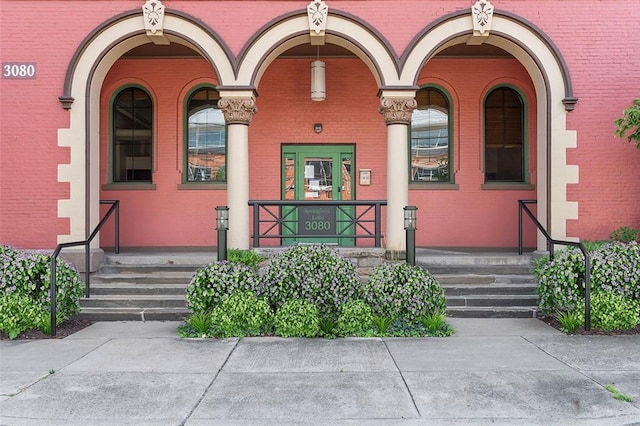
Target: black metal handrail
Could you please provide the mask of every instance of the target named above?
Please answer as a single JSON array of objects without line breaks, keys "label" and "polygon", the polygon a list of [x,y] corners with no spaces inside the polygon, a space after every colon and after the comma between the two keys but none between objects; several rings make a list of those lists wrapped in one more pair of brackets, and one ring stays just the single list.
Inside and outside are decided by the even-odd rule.
[{"label": "black metal handrail", "polygon": [[579,242],[553,239],[548,233],[543,226],[537,219],[526,204],[537,204],[537,200],[519,200],[518,243],[518,254],[523,255],[523,228],[522,224],[523,220],[523,212],[524,210],[547,240],[547,248],[549,251],[550,260],[554,260],[554,248],[555,244],[569,246],[578,247],[584,256],[585,268],[585,330],[589,331],[591,327],[590,308],[590,288],[591,262],[590,255],[586,247],[581,241]]},{"label": "black metal handrail", "polygon": [[57,288],[56,281],[57,263],[57,258],[61,250],[64,248],[83,245],[85,246],[85,297],[90,297],[90,244],[112,213],[115,211],[115,238],[114,243],[115,253],[119,253],[119,200],[100,200],[100,204],[111,204],[111,206],[90,235],[86,240],[58,244],[51,257],[51,268],[50,289],[51,309],[50,307],[51,320],[51,336],[56,336],[56,298]]},{"label": "black metal handrail", "polygon": [[[381,247],[382,234],[381,229],[381,215],[382,207],[387,205],[386,200],[363,200],[341,201],[333,200],[313,201],[307,200],[303,201],[287,200],[251,200],[247,203],[253,208],[253,247],[260,247],[260,239],[305,238],[338,238],[373,239],[375,247]],[[344,219],[336,219],[336,229],[340,225],[339,231],[331,234],[300,234],[297,230],[299,208],[304,206],[333,207],[343,215]],[[364,216],[373,212],[373,219],[368,219]],[[261,226],[266,224],[266,229],[261,233]],[[266,219],[261,219],[261,213],[265,213]],[[364,207],[359,212],[356,207]],[[373,224],[373,230],[370,229],[370,224]],[[353,210],[346,208],[353,206]],[[291,210],[285,211],[287,206]]]}]

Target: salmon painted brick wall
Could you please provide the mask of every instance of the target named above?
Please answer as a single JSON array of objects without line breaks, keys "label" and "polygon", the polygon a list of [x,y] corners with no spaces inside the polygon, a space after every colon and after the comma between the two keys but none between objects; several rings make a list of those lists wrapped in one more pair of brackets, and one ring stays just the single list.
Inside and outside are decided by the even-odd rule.
[{"label": "salmon painted brick wall", "polygon": [[[101,199],[120,199],[120,244],[124,246],[215,246],[215,206],[226,204],[226,191],[223,186],[217,189],[177,190],[178,185],[182,183],[183,121],[185,98],[193,88],[202,83],[216,84],[217,80],[211,67],[203,59],[183,60],[150,60],[128,59],[117,61],[106,77],[101,95],[101,141],[100,148],[101,166],[100,170],[101,184],[108,184],[109,150],[109,108],[113,95],[125,86],[136,84],[145,88],[151,95],[154,105],[154,162],[153,181],[156,189],[142,190],[102,190]],[[113,245],[113,233],[111,225],[103,229],[101,245],[108,247]]]},{"label": "salmon painted brick wall", "polygon": [[[280,199],[281,144],[317,144],[346,143],[355,145],[355,174],[359,168],[372,169],[372,183],[369,187],[356,184],[356,199],[386,199],[386,127],[378,110],[377,86],[367,67],[358,59],[326,59],[327,79],[327,99],[323,102],[312,102],[309,95],[309,59],[285,59],[275,61],[267,70],[261,82],[257,104],[258,110],[249,128],[250,174],[250,199]],[[454,146],[457,190],[431,190],[428,185],[414,185],[409,201],[419,207],[420,226],[416,241],[420,245],[455,246],[483,245],[488,246],[514,246],[517,242],[517,199],[535,197],[535,191],[510,191],[480,190],[484,181],[482,167],[481,102],[487,91],[499,83],[508,83],[522,90],[529,106],[529,139],[535,141],[535,101],[528,76],[516,60],[435,60],[429,63],[421,76],[420,83],[438,83],[447,89],[453,98]],[[185,93],[196,83],[206,81],[215,82],[215,77],[204,60],[121,60],[112,68],[103,87],[102,100],[101,135],[109,135],[108,107],[113,94],[125,85],[135,83],[146,87],[154,98],[156,107],[155,190],[103,191],[102,198],[121,199],[121,244],[125,246],[158,245],[178,245],[197,246],[214,244],[213,213],[215,206],[225,204],[225,192],[217,190],[176,190],[182,178],[182,129],[181,118]],[[108,140],[103,136],[101,147],[101,182],[108,183]],[[103,245],[110,245],[111,233],[108,227],[103,234]],[[465,72],[471,65],[480,69],[471,79]],[[324,131],[317,135],[313,130],[314,123],[323,123]],[[532,159],[530,169],[535,182],[535,163]],[[535,144],[529,144],[530,159],[535,151]]]},{"label": "salmon painted brick wall", "polygon": [[[536,111],[537,105],[531,80],[519,62],[512,59],[432,59],[420,73],[419,85],[435,84],[445,90],[451,98],[453,114],[451,120],[453,127],[453,171],[458,189],[444,190],[429,190],[429,183],[410,185],[409,203],[418,206],[418,223],[417,244],[431,246],[468,246],[478,241],[478,246],[515,247],[518,241],[518,199],[536,199],[536,189],[513,189],[507,190],[483,189],[484,180],[483,165],[483,141],[482,104],[487,92],[499,85],[508,85],[518,90],[525,101],[528,123],[527,148],[528,171],[527,182],[535,185],[537,177],[536,150]],[[533,225],[525,223],[525,246],[535,247],[535,235]]]},{"label": "salmon painted brick wall", "polygon": [[[57,219],[57,200],[69,198],[69,184],[57,182],[57,165],[69,163],[69,149],[57,146],[57,129],[69,127],[69,117],[56,98],[62,94],[65,73],[75,50],[93,30],[107,20],[126,11],[139,10],[142,1],[32,1],[3,1],[0,16],[0,39],[2,62],[37,62],[37,78],[33,80],[0,80],[0,243],[29,248],[53,248],[57,235],[69,233],[68,219]],[[640,227],[640,178],[640,150],[613,137],[613,120],[640,95],[640,34],[637,30],[640,16],[637,0],[595,1],[495,0],[494,7],[525,19],[546,34],[562,54],[572,79],[574,94],[579,100],[574,111],[567,114],[567,127],[578,132],[578,147],[568,152],[568,163],[580,166],[580,183],[568,187],[568,199],[579,202],[579,219],[568,223],[568,236],[590,239],[606,238],[614,228],[625,225]],[[426,26],[444,15],[471,7],[472,0],[424,1],[395,0],[370,2],[333,0],[327,2],[331,10],[344,11],[362,20],[382,35],[397,55],[401,55],[415,36]],[[233,54],[238,55],[256,31],[278,16],[305,8],[309,1],[253,1],[250,8],[245,1],[174,1],[164,3],[171,9],[187,13],[208,25],[223,39]],[[411,189],[410,200],[432,215],[431,193]],[[461,171],[457,176],[461,185],[458,195],[473,181]],[[219,191],[202,207],[203,211],[214,205],[223,192]],[[61,25],[58,19],[42,19],[47,16],[64,16],[74,25]],[[261,84],[259,106],[269,101],[261,96],[270,89]],[[252,153],[257,135],[252,125],[250,136]],[[425,243],[431,243],[429,232],[439,232],[425,228]],[[456,134],[463,149],[466,140],[463,133]],[[460,151],[460,166],[464,165],[466,153]],[[263,121],[262,110],[254,117],[257,122]],[[368,194],[359,189],[358,197],[366,198]],[[369,90],[360,102],[369,102]],[[202,239],[201,244],[213,243],[212,239]],[[384,126],[378,119],[371,126]],[[251,195],[255,195],[253,173]],[[308,141],[315,141],[317,135],[312,134]],[[370,167],[359,162],[357,167]],[[374,115],[375,106],[368,114]]]}]

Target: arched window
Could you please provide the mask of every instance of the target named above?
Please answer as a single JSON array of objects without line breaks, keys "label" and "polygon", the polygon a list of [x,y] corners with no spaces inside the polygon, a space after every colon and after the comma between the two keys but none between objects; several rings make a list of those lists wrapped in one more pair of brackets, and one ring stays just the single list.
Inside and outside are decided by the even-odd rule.
[{"label": "arched window", "polygon": [[500,87],[491,91],[486,97],[484,105],[484,169],[486,182],[523,182],[525,174],[524,167],[524,105],[520,94],[514,89],[507,87]]},{"label": "arched window", "polygon": [[226,129],[223,111],[218,108],[217,103],[220,98],[218,91],[210,87],[206,87],[195,90],[189,97],[187,103],[187,120],[185,160],[185,182],[226,182]]},{"label": "arched window", "polygon": [[112,106],[112,182],[152,182],[153,106],[149,94],[141,88],[131,87],[121,90],[115,97]]},{"label": "arched window", "polygon": [[450,105],[447,96],[440,90],[433,87],[426,87],[419,90],[416,94],[417,108],[412,112],[410,146],[410,182],[452,182],[451,168],[450,119]]}]

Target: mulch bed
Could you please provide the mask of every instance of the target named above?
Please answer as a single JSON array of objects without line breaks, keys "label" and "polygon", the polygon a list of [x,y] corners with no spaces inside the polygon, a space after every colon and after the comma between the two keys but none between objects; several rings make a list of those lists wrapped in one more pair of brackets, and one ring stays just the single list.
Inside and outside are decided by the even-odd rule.
[{"label": "mulch bed", "polygon": [[[17,336],[15,340],[49,339],[61,339],[77,332],[94,323],[92,321],[73,319],[68,319],[56,327],[56,336],[49,336],[44,334],[39,330],[30,330],[23,332]],[[5,332],[0,332],[0,340],[8,340],[8,336]]]}]

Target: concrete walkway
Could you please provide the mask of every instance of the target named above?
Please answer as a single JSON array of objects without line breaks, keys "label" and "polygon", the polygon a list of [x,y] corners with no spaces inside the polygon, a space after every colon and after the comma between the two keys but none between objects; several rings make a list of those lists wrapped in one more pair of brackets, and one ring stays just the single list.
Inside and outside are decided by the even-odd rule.
[{"label": "concrete walkway", "polygon": [[[276,338],[214,339],[180,339],[176,332],[177,322],[100,322],[62,340],[0,341],[0,424],[5,425],[105,425],[134,424],[157,425],[221,425],[345,424],[360,425],[433,424],[616,425],[640,424],[640,336],[566,336],[535,319],[449,319],[457,334],[449,338],[287,339]],[[603,386],[610,383],[635,400],[630,403],[617,400]]]}]

